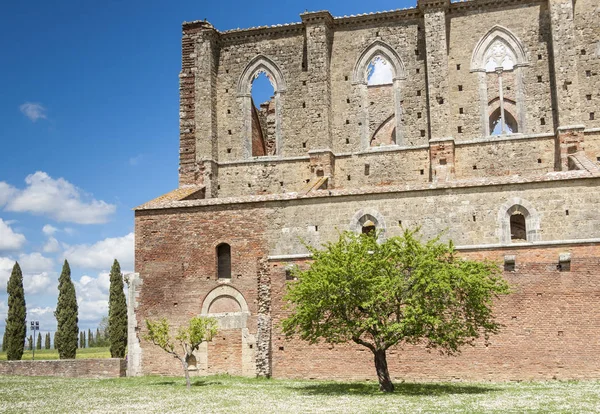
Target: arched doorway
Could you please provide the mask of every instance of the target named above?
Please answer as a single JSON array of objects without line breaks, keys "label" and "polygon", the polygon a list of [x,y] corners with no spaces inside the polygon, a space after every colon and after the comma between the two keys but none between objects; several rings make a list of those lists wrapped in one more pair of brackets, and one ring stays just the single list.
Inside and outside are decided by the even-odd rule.
[{"label": "arched doorway", "polygon": [[228,285],[222,285],[209,292],[202,304],[201,316],[211,317],[217,320],[219,331],[212,341],[202,344],[198,352],[198,363],[200,370],[210,374],[219,374],[226,373],[232,375],[254,376],[256,372],[255,361],[255,337],[249,333],[247,323],[250,313],[244,296],[236,289]]}]

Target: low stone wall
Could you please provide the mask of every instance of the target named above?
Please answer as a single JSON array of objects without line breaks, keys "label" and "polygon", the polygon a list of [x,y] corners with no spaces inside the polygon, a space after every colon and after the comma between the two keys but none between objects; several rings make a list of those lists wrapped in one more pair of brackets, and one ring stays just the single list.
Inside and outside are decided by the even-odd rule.
[{"label": "low stone wall", "polygon": [[106,358],[102,359],[84,359],[50,360],[0,361],[0,375],[44,376],[83,378],[109,378],[124,377],[126,373],[127,360],[115,358]]}]

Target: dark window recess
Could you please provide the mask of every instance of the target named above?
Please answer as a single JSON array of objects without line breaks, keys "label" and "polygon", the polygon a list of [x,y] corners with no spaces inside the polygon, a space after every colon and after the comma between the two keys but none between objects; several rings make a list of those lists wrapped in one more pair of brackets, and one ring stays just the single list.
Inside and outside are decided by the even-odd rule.
[{"label": "dark window recess", "polygon": [[417,118],[420,118],[418,119],[422,118],[422,113],[421,112],[417,112]]},{"label": "dark window recess", "polygon": [[217,246],[217,256],[218,274],[218,278],[231,278],[231,249],[229,245],[224,243]]},{"label": "dark window recess", "polygon": [[458,85],[458,91],[463,91],[463,85]]},{"label": "dark window recess", "polygon": [[362,234],[370,234],[375,232],[376,230],[376,225],[371,220],[367,220],[362,226]]},{"label": "dark window recess", "polygon": [[422,130],[420,131],[421,137],[425,137],[426,133],[426,131],[424,130]]},{"label": "dark window recess", "polygon": [[586,98],[589,102],[592,98],[592,95],[588,94],[587,96],[586,94]]},{"label": "dark window recess", "polygon": [[510,222],[511,240],[518,241],[527,241],[527,236],[525,216],[517,211],[516,213],[512,214],[510,218]]},{"label": "dark window recess", "polygon": [[543,58],[542,54],[538,54],[538,60],[542,60]]},{"label": "dark window recess", "polygon": [[461,70],[461,64],[457,64],[457,66],[456,64],[457,70]]},{"label": "dark window recess", "polygon": [[595,113],[591,112],[593,113],[590,113],[590,117],[589,115],[590,120],[595,120]]},{"label": "dark window recess", "polygon": [[345,76],[345,81],[348,81],[348,76]]},{"label": "dark window recess", "polygon": [[570,272],[571,270],[571,263],[570,261],[566,261],[564,262],[560,262],[558,266],[558,270],[561,272]]},{"label": "dark window recess", "polygon": [[417,96],[421,96],[421,90],[417,90],[416,96],[417,94]]},{"label": "dark window recess", "polygon": [[537,161],[539,165],[540,164],[542,163],[542,159],[538,159]]},{"label": "dark window recess", "polygon": [[463,131],[462,130],[462,126],[459,126],[458,129],[458,133],[462,133]]},{"label": "dark window recess", "polygon": [[542,83],[543,81],[543,80],[542,76],[537,76],[537,79],[538,83]]},{"label": "dark window recess", "polygon": [[541,118],[540,120],[540,124],[542,125],[546,125],[546,123],[545,118]]},{"label": "dark window recess", "polygon": [[504,267],[504,271],[510,272],[514,272],[515,270],[515,262],[505,262]]},{"label": "dark window recess", "polygon": [[364,167],[364,175],[367,176],[370,174],[370,166],[369,164],[365,164]]},{"label": "dark window recess", "polygon": [[286,268],[285,271],[285,279],[289,281],[290,280],[294,280],[292,269],[288,268]]},{"label": "dark window recess", "polygon": [[459,108],[459,114],[464,114],[464,108]]}]

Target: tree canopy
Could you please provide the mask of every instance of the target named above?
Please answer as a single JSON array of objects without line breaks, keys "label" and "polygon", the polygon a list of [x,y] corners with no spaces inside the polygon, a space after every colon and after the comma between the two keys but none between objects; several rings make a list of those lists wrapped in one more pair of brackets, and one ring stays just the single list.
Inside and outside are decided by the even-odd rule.
[{"label": "tree canopy", "polygon": [[157,321],[146,320],[147,333],[142,337],[146,340],[159,347],[181,362],[185,375],[187,388],[191,387],[188,368],[188,361],[195,350],[197,350],[202,342],[209,341],[217,334],[217,324],[216,319],[198,316],[191,319],[187,326],[180,326],[174,339],[170,333],[170,329],[167,319],[163,318]]},{"label": "tree canopy", "polygon": [[341,233],[339,241],[325,244],[321,250],[308,246],[314,260],[306,270],[294,269],[294,275],[298,280],[289,284],[286,298],[292,311],[290,316],[282,321],[283,332],[289,337],[296,335],[312,344],[322,340],[332,344],[352,341],[371,350],[374,355],[375,364],[381,391],[391,392],[394,388],[389,375],[386,357],[387,349],[400,343],[414,344],[423,343],[429,348],[436,348],[447,354],[456,354],[463,345],[471,344],[482,336],[487,340],[490,334],[498,333],[500,326],[494,319],[492,304],[496,296],[509,293],[509,286],[502,276],[498,265],[488,261],[478,262],[458,257],[451,242],[447,244],[441,243],[438,238],[425,242],[420,241],[417,230],[406,229],[402,235],[378,242],[376,233],[358,235],[350,232]]},{"label": "tree canopy", "polygon": [[7,284],[8,304],[8,311],[6,320],[5,333],[3,344],[6,350],[8,360],[21,360],[24,350],[26,334],[26,304],[24,294],[22,271],[17,261],[13,267],[10,277]]}]

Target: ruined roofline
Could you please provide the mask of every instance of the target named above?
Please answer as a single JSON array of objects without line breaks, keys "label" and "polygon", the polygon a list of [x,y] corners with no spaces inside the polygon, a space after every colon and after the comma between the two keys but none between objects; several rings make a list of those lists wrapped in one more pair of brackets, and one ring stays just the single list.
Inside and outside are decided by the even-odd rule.
[{"label": "ruined roofline", "polygon": [[[334,26],[342,28],[369,23],[406,19],[414,19],[422,16],[422,11],[416,6],[412,7],[385,11],[340,16],[334,17],[326,10],[300,13],[300,16],[303,21],[310,21],[310,16],[319,14],[329,16]],[[305,22],[293,22],[280,24],[259,26],[247,28],[239,28],[220,31],[214,27],[211,23],[205,20],[196,20],[194,21],[184,21],[182,25],[183,30],[204,29],[211,29],[223,37],[229,39],[251,36],[275,33],[283,33],[300,31],[304,26]],[[482,7],[493,8],[499,8],[507,6],[517,6],[521,5],[542,3],[548,0],[468,0],[456,1],[452,0],[449,6],[449,13],[473,9],[478,9]]]},{"label": "ruined roofline", "polygon": [[180,189],[177,189],[158,198],[133,208],[134,211],[145,211],[221,205],[236,205],[277,201],[303,200],[317,198],[346,197],[381,194],[405,193],[425,191],[441,191],[451,189],[465,189],[483,187],[491,187],[511,185],[522,185],[552,182],[562,182],[586,180],[596,180],[600,178],[600,173],[581,170],[560,172],[553,172],[533,177],[514,176],[490,177],[478,179],[459,180],[434,183],[434,182],[377,187],[365,187],[354,189],[341,189],[319,190],[307,193],[293,192],[259,195],[233,196],[235,197],[178,200],[171,196]]}]

